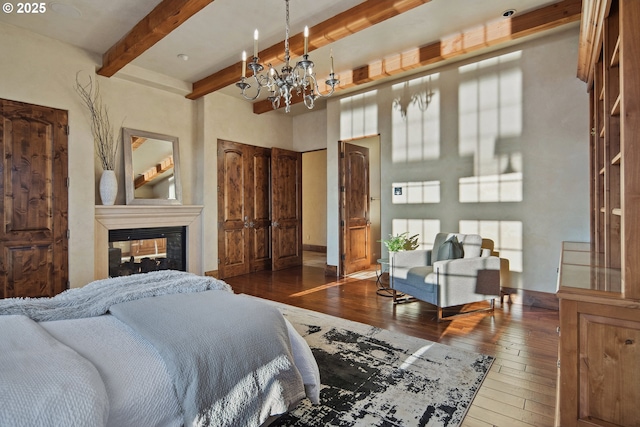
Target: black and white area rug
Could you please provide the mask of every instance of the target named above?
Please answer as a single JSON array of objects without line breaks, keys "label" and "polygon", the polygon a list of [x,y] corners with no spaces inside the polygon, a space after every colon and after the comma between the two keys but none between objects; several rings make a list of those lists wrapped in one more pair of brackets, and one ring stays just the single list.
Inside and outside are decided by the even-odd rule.
[{"label": "black and white area rug", "polygon": [[278,306],[285,316],[308,342],[319,365],[321,378],[321,405],[314,406],[305,398],[294,411],[277,420],[272,426],[401,426],[450,427],[459,426],[494,359],[490,356],[467,351],[308,310],[269,301]]}]

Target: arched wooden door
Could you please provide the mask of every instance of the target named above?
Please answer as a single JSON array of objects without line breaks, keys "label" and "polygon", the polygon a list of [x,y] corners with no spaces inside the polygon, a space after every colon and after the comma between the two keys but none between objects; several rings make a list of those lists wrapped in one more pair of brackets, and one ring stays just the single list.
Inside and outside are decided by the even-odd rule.
[{"label": "arched wooden door", "polygon": [[370,189],[369,148],[342,142],[341,149],[340,176],[342,180],[340,192],[341,198],[341,222],[342,238],[341,273],[346,275],[369,268],[371,264],[370,247],[371,226],[370,217]]},{"label": "arched wooden door", "polygon": [[15,297],[51,297],[68,288],[68,193],[67,189],[68,169],[68,156],[67,152],[68,138],[67,111],[13,101],[0,99],[0,146],[2,161],[0,165],[0,212],[3,218],[0,234],[0,298]]}]

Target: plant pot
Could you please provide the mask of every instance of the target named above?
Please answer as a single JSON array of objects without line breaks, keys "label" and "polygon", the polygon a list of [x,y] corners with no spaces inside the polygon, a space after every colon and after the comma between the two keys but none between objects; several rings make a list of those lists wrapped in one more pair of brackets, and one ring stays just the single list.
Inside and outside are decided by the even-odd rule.
[{"label": "plant pot", "polygon": [[100,191],[100,197],[103,205],[114,205],[117,194],[118,188],[117,179],[114,170],[104,170],[101,176],[99,189]]}]

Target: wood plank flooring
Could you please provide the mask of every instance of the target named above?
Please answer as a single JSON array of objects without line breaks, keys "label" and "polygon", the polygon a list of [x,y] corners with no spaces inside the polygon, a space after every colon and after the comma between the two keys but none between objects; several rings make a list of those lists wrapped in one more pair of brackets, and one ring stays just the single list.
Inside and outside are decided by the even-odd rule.
[{"label": "wood plank flooring", "polygon": [[502,306],[497,302],[494,314],[484,313],[461,316],[452,321],[436,322],[434,307],[422,302],[407,303],[394,306],[390,298],[377,295],[376,275],[373,271],[339,280],[325,276],[322,267],[305,266],[276,272],[267,271],[225,279],[237,293],[244,293],[364,323],[460,348],[496,356],[495,361],[465,418],[463,427],[485,427],[489,426],[508,427],[528,426],[551,427],[555,410],[558,312],[550,310],[506,303]]}]

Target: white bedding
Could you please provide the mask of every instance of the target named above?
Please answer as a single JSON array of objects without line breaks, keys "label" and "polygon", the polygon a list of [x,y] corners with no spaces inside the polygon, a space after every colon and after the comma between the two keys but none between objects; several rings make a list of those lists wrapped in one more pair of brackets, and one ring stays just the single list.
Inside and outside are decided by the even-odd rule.
[{"label": "white bedding", "polygon": [[[72,349],[92,363],[100,373],[109,397],[109,414],[107,426],[114,427],[163,426],[170,427],[178,427],[182,425],[182,416],[174,390],[164,363],[155,348],[140,336],[131,333],[130,328],[109,314],[91,318],[41,322],[41,326],[55,338]],[[319,403],[320,380],[318,366],[307,343],[286,319],[295,364],[303,379],[307,396],[314,404]]]},{"label": "white bedding", "polygon": [[132,333],[129,327],[109,314],[91,318],[41,322],[40,325],[55,338],[80,354],[95,366],[103,380],[109,399],[109,414],[107,426],[118,427],[155,426],[178,427],[182,425],[182,416],[175,393],[165,366],[158,353],[151,344],[138,335]]},{"label": "white bedding", "polygon": [[[113,315],[105,314],[88,318],[35,322],[22,315],[0,315],[0,397],[12,392],[11,399],[3,399],[0,415],[0,425],[9,419],[12,426],[57,425],[126,426],[182,426],[184,421],[183,414],[172,378],[161,355],[151,343]],[[294,364],[302,378],[307,397],[314,403],[319,403],[320,378],[317,364],[307,344],[285,318]],[[62,422],[63,418],[55,418],[53,410],[66,411],[73,419],[78,391],[68,386],[68,378],[73,378],[95,407],[94,421],[84,423]],[[42,388],[38,386],[40,379],[52,373],[54,394],[45,401],[60,406],[43,408],[41,416],[33,412],[35,397],[30,390]],[[82,368],[83,377],[79,380],[68,375],[76,366]],[[29,334],[11,332],[16,323],[26,328]],[[38,372],[32,369],[36,364],[42,367]],[[29,357],[22,357],[24,348]],[[101,395],[107,396],[106,401],[101,401]],[[87,393],[87,386],[93,391]],[[21,341],[18,347],[15,340]],[[55,389],[56,384],[63,388]],[[53,372],[48,374],[47,367]]]}]

